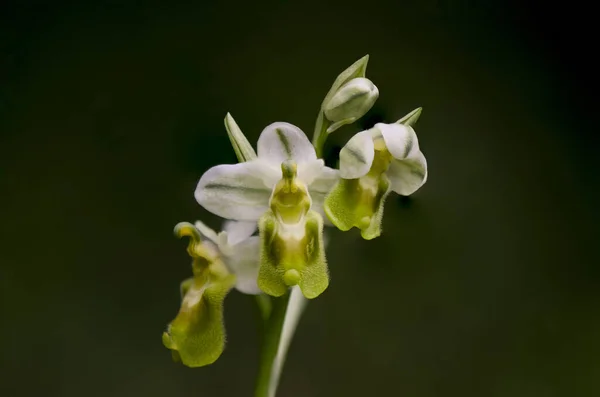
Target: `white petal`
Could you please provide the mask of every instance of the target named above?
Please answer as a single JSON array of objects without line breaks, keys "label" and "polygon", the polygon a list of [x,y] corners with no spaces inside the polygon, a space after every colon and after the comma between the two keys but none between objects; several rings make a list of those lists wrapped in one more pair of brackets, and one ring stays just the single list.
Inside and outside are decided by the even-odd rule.
[{"label": "white petal", "polygon": [[373,161],[374,155],[373,130],[367,130],[358,133],[352,137],[340,151],[340,176],[345,179],[356,179],[366,174],[369,170]]},{"label": "white petal", "polygon": [[227,243],[232,246],[237,244],[245,240],[251,236],[257,229],[258,224],[255,222],[233,221],[229,220],[224,222],[223,231],[226,232],[228,236]]},{"label": "white petal", "polygon": [[260,262],[260,239],[257,235],[247,239],[233,247],[232,255],[226,257],[225,262],[230,269],[236,276],[236,288],[241,292],[248,294],[258,294],[262,292],[257,285],[257,281]]},{"label": "white petal", "polygon": [[322,215],[326,225],[330,225],[329,221],[326,215],[325,215],[323,207],[325,198],[339,179],[339,174],[337,170],[324,166],[319,174],[308,187],[309,193],[311,197],[312,203],[311,209]]},{"label": "white petal", "polygon": [[232,252],[232,247],[228,242],[228,233],[225,231],[221,231],[218,235],[217,246],[222,255],[230,255]]},{"label": "white petal", "polygon": [[423,154],[419,150],[417,153],[411,154],[411,157],[403,160],[393,160],[387,172],[387,175],[391,182],[392,190],[401,195],[407,196],[413,193],[425,183],[427,179],[427,163]]},{"label": "white petal", "polygon": [[265,179],[273,170],[262,161],[251,161],[232,165],[221,165],[211,168],[201,177],[195,192],[195,197],[199,204],[211,212],[226,219],[247,220],[247,221],[258,220],[267,209],[272,189],[272,185],[267,187]]},{"label": "white petal", "polygon": [[279,167],[282,162],[289,159],[295,160],[298,164],[317,159],[314,148],[304,133],[297,127],[291,124],[283,122],[277,122],[269,125],[262,132],[257,143],[258,153],[258,157],[267,161]]},{"label": "white petal", "polygon": [[323,159],[317,159],[307,162],[303,162],[298,165],[298,179],[305,183],[308,187],[322,172],[323,168],[325,167]]},{"label": "white petal", "polygon": [[419,151],[418,139],[414,130],[412,127],[399,124],[387,124],[379,123],[374,126],[381,132],[387,148],[391,155],[396,159],[402,160],[409,157],[413,154]]},{"label": "white petal", "polygon": [[276,184],[282,177],[281,164],[273,164],[268,161],[266,161],[259,159],[244,163],[247,164],[252,163],[248,166],[252,168],[252,172],[260,176],[267,187],[273,188]]},{"label": "white petal", "polygon": [[215,243],[217,243],[218,240],[217,233],[212,229],[200,221],[196,221],[195,226],[203,237]]}]

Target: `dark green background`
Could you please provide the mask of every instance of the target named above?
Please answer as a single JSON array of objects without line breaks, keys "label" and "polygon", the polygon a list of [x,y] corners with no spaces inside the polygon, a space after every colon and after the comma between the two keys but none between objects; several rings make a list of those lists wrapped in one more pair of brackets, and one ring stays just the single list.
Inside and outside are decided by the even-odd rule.
[{"label": "dark green background", "polygon": [[254,300],[233,291],[226,300],[227,349],[219,361],[210,367],[192,370],[171,362],[170,353],[161,345],[161,332],[179,309],[178,285],[190,272],[185,243],[174,238],[171,230],[178,221],[202,219],[216,227],[220,222],[197,205],[192,194],[202,173],[215,164],[236,162],[222,123],[229,110],[253,143],[267,123],[286,120],[311,133],[320,102],[337,74],[365,53],[371,54],[368,75],[382,92],[376,106],[357,126],[337,131],[326,148],[331,159],[353,132],[382,120],[393,122],[419,105],[425,108],[416,130],[429,164],[430,181],[409,200],[393,196],[387,201],[383,237],[366,243],[357,232],[333,233],[328,254],[331,272],[331,288],[310,304],[291,348],[278,396],[390,396],[531,397],[600,395],[600,282],[598,242],[598,132],[593,117],[591,48],[587,12],[572,2],[554,8],[515,2],[440,1],[400,2],[198,2],[194,5],[107,1],[4,4],[0,10],[0,231],[0,396],[145,396],[250,396],[257,367],[258,341]]}]

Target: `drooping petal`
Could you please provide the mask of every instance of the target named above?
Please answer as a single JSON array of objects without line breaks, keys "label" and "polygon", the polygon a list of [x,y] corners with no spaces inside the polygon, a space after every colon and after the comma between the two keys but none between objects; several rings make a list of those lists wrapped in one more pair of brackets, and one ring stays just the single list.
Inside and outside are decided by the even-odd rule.
[{"label": "drooping petal", "polygon": [[272,186],[266,185],[269,179],[273,178],[273,169],[267,164],[259,160],[231,165],[219,165],[210,169],[201,177],[195,192],[195,197],[199,204],[211,212],[226,219],[244,220],[249,221],[258,220],[268,207]]},{"label": "drooping petal", "polygon": [[226,232],[228,237],[227,242],[229,245],[233,246],[245,240],[251,236],[256,231],[258,226],[256,222],[234,221],[228,220],[224,222],[223,231]]},{"label": "drooping petal", "polygon": [[412,127],[401,124],[389,124],[379,123],[374,126],[381,134],[385,142],[387,149],[394,158],[400,160],[407,158],[411,155],[419,151],[418,139],[414,130]]},{"label": "drooping petal", "polygon": [[391,163],[387,173],[392,185],[392,189],[399,194],[407,196],[413,193],[425,183],[427,178],[427,165],[426,160],[423,154],[420,150],[417,135],[412,127],[400,124],[388,124],[378,123],[375,127],[381,134],[385,142],[387,149],[394,158]]},{"label": "drooping petal", "polygon": [[257,144],[258,158],[268,161],[275,166],[279,167],[285,160],[294,159],[298,164],[317,159],[315,150],[305,134],[297,127],[291,124],[284,122],[277,122],[269,125],[262,131]]},{"label": "drooping petal", "polygon": [[407,196],[412,194],[426,182],[428,176],[426,159],[422,153],[419,150],[418,152],[403,160],[392,160],[391,164],[387,172],[388,178],[390,179],[392,190],[401,195]]},{"label": "drooping petal", "polygon": [[255,295],[262,292],[258,287],[257,283],[260,261],[260,238],[257,236],[246,238],[246,239],[232,247],[232,254],[225,258],[225,263],[236,276],[236,282],[235,287],[242,293]]},{"label": "drooping petal", "polygon": [[372,135],[372,130],[367,130],[358,133],[352,137],[340,151],[340,177],[347,179],[353,179],[358,178],[366,174],[369,170],[373,161],[374,155],[374,145]]}]

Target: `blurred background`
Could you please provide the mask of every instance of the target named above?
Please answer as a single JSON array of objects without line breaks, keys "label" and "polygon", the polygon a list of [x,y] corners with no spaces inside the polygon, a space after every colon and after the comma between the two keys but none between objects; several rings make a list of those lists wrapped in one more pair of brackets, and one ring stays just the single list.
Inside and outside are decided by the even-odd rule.
[{"label": "blurred background", "polygon": [[591,87],[596,68],[592,63],[590,14],[575,3],[535,5],[523,2],[455,0],[340,2],[198,2],[192,3],[93,0],[3,3],[0,9],[0,397],[159,396],[188,397],[251,396],[258,363],[257,311],[253,298],[234,291],[226,299],[227,348],[213,366],[193,370],[172,362],[160,336],[179,308],[179,283],[191,273],[184,242],[172,237],[175,223],[200,219],[217,228],[221,222],[198,206],[192,195],[199,177],[212,165],[236,162],[222,122],[229,110],[253,144],[267,123],[287,120],[311,134],[320,103],[337,74],[366,53],[371,55],[367,76],[380,88],[380,99],[370,113],[357,124],[334,133],[326,147],[329,163],[354,132],[380,121],[393,122],[420,105],[425,109],[416,129],[431,172],[427,184],[409,199],[389,196],[381,238],[364,242],[357,231],[332,233],[328,256],[332,278],[328,291],[308,306],[290,350],[278,396],[455,396],[600,396],[600,295],[598,133]]}]

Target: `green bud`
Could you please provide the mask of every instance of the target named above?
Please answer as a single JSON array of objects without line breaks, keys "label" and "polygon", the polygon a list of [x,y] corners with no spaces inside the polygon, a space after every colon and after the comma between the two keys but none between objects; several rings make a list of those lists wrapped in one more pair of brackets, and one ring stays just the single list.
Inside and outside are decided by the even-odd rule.
[{"label": "green bud", "polygon": [[225,338],[225,333],[223,321],[223,300],[235,283],[235,276],[230,273],[215,251],[209,246],[202,244],[200,232],[196,227],[189,223],[183,222],[175,226],[175,233],[178,237],[189,236],[188,253],[193,259],[192,268],[194,276],[182,282],[180,288],[182,300],[180,309],[176,317],[168,326],[162,337],[163,344],[172,351],[172,356],[175,361],[180,361],[188,367],[198,367],[213,363],[221,354],[224,348]]},{"label": "green bud", "polygon": [[344,84],[335,94],[322,108],[327,119],[334,123],[328,128],[327,132],[330,133],[343,125],[352,123],[368,112],[374,104],[378,97],[379,93],[377,87],[368,79],[363,77],[359,77],[351,80]]},{"label": "green bud", "polygon": [[354,227],[360,228],[363,239],[369,240],[379,236],[381,232],[381,225],[385,200],[392,189],[386,173],[391,161],[391,155],[382,145],[376,142],[375,154],[371,168],[367,174],[357,179],[341,179],[327,196],[324,203],[324,209],[327,216],[336,227],[343,231],[347,231]]},{"label": "green bud", "polygon": [[346,119],[333,123],[325,117],[324,112],[325,107],[337,93],[342,86],[356,78],[365,78],[369,55],[365,55],[351,65],[338,75],[324,99],[319,110],[316,122],[312,141],[317,153],[318,158],[322,156],[322,148],[328,134],[334,131],[343,125],[352,122]]},{"label": "green bud", "polygon": [[365,77],[366,73],[367,66],[369,58],[369,55],[365,55],[351,65],[341,73],[337,77],[331,87],[322,104],[322,108],[326,105],[342,86],[351,80],[358,77]]}]

